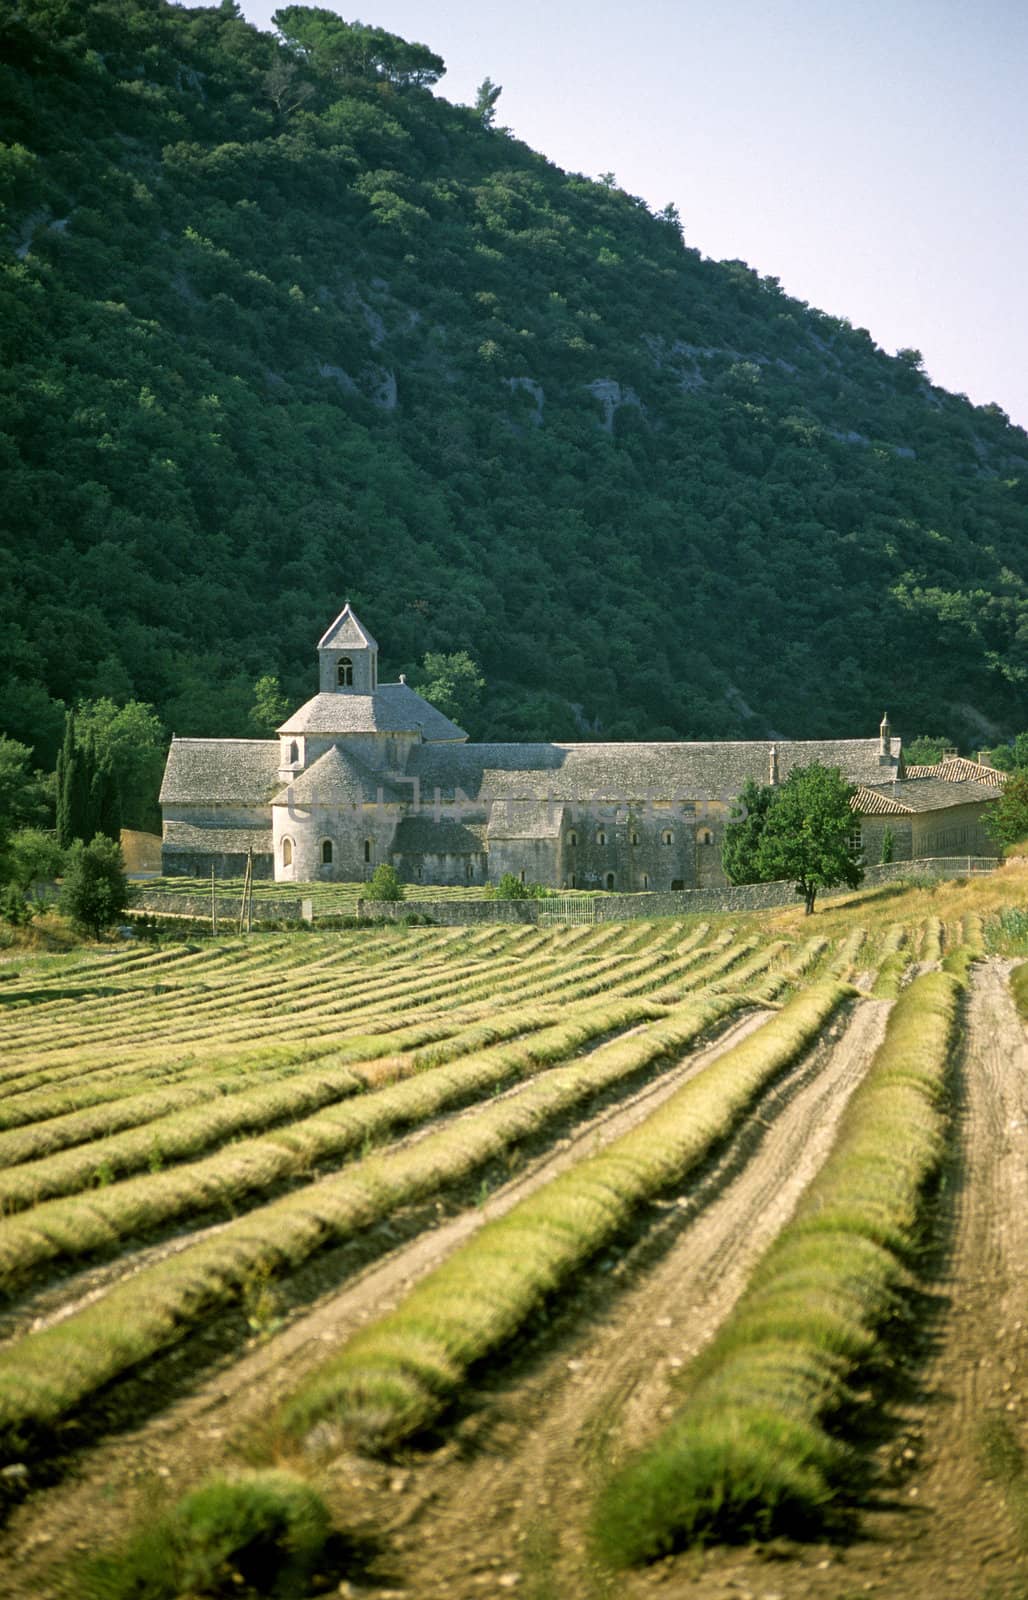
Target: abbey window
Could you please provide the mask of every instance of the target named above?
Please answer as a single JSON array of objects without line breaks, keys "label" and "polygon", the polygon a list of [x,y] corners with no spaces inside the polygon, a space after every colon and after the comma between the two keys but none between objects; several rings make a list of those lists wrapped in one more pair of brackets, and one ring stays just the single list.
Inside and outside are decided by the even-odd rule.
[{"label": "abbey window", "polygon": [[353,664],[351,658],[344,656],[339,658],[337,665],[337,675],[339,687],[351,687],[353,683]]},{"label": "abbey window", "polygon": [[321,856],[322,864],[331,864],[333,860],[333,845],[331,840],[326,839],[322,842],[321,851]]}]

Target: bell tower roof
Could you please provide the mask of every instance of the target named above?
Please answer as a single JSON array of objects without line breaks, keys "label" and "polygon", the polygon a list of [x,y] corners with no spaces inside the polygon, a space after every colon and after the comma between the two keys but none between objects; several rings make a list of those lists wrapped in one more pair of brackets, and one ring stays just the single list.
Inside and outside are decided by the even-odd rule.
[{"label": "bell tower roof", "polygon": [[377,651],[377,643],[359,620],[347,601],[342,611],[330,625],[318,643],[317,649],[341,649],[346,647],[370,649]]}]

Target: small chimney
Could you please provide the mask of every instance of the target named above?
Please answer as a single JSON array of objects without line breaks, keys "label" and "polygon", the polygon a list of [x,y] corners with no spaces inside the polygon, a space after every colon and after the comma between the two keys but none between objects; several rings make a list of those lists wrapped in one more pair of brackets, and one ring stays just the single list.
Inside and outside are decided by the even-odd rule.
[{"label": "small chimney", "polygon": [[768,782],[770,786],[776,786],[779,782],[779,775],[778,754],[776,744],[771,744],[769,752],[769,773]]},{"label": "small chimney", "polygon": [[881,721],[879,733],[880,751],[880,756],[886,757],[891,754],[891,730],[888,718],[887,712],[885,712]]}]

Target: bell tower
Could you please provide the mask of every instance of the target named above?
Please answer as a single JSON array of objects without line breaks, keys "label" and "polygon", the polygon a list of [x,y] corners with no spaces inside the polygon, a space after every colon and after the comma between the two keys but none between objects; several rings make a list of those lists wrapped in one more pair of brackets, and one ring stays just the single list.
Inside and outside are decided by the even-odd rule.
[{"label": "bell tower", "polygon": [[319,668],[319,692],[324,693],[371,694],[377,687],[377,643],[363,626],[347,601],[343,610],[318,642]]}]

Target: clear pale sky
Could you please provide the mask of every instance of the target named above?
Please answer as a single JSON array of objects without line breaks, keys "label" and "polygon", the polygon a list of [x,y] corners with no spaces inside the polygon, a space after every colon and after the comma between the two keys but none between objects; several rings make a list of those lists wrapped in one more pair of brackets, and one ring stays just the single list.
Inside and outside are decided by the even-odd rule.
[{"label": "clear pale sky", "polygon": [[[647,0],[634,8],[623,0],[518,0],[517,4],[477,0],[362,0],[361,20],[426,44],[445,58],[448,70],[435,91],[456,102],[470,102],[485,76],[504,86],[496,119],[561,167],[593,176],[613,170],[620,186],[660,208],[671,200],[680,208],[687,242],[715,259],[740,258],[799,298],[868,329],[882,348],[917,347],[932,380],[979,403],[994,401],[1028,427],[1028,334],[1024,312],[1028,255],[1025,162],[1028,151],[1028,3],[1024,0]],[[247,18],[266,30],[279,0],[241,0]],[[343,2],[330,7],[352,21],[358,14]]]}]

